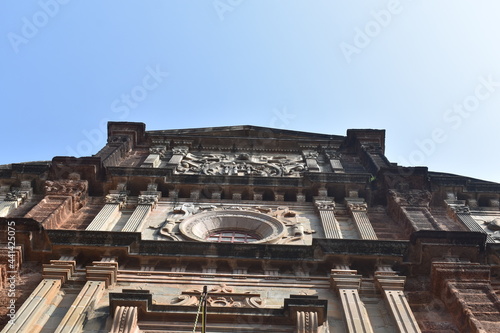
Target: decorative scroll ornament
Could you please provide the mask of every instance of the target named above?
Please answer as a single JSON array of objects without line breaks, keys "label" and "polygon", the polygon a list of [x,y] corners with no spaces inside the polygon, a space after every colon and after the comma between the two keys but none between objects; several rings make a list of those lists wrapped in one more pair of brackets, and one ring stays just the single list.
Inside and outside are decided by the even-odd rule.
[{"label": "decorative scroll ornament", "polygon": [[470,214],[470,210],[468,206],[462,205],[450,205],[450,208],[454,213],[459,214]]},{"label": "decorative scroll ornament", "polygon": [[251,155],[246,153],[234,154],[200,154],[186,153],[184,157],[175,170],[176,174],[193,174],[216,175],[252,176],[271,177],[297,177],[307,169],[302,157],[297,155],[292,157],[284,156],[275,156]]},{"label": "decorative scroll ornament", "polygon": [[22,191],[18,190],[12,190],[6,194],[5,201],[17,201],[19,202],[25,199],[27,194]]},{"label": "decorative scroll ornament", "polygon": [[60,180],[56,181],[45,181],[45,191],[46,195],[63,195],[78,196],[87,191],[88,185],[87,181],[71,180]]},{"label": "decorative scroll ornament", "polygon": [[160,155],[160,158],[164,158],[167,154],[167,150],[165,146],[154,146],[149,148],[149,153],[152,154],[156,154]]},{"label": "decorative scroll ornament", "polygon": [[184,146],[180,146],[172,148],[172,153],[175,155],[184,155],[184,156],[188,154],[189,148]]},{"label": "decorative scroll ornament", "polygon": [[106,195],[105,200],[106,203],[109,204],[119,204],[121,208],[122,207],[126,204],[127,198],[126,192],[121,193],[111,194]]},{"label": "decorative scroll ornament", "polygon": [[[261,294],[255,294],[248,291],[240,292],[235,292],[233,288],[223,284],[219,286],[215,286],[208,290],[207,302],[210,307],[231,307],[254,308],[260,308],[264,307],[264,302],[260,295]],[[192,290],[183,291],[182,294],[174,299],[171,304],[173,305],[190,306],[198,304],[201,293],[201,290],[197,289],[190,289]]]},{"label": "decorative scroll ornament", "polygon": [[158,201],[158,196],[156,195],[140,195],[138,198],[138,204],[149,204],[153,205],[157,203]]},{"label": "decorative scroll ornament", "polygon": [[333,201],[316,201],[315,204],[318,209],[323,210],[334,210],[335,208],[335,202]]},{"label": "decorative scroll ornament", "polygon": [[389,190],[389,196],[393,198],[394,201],[402,206],[413,206],[428,207],[430,201],[433,195],[428,191],[424,190],[410,190],[406,192],[401,192],[394,190]]},{"label": "decorative scroll ornament", "polygon": [[55,195],[68,196],[72,197],[74,212],[84,206],[87,198],[88,182],[85,180],[72,180],[64,179],[66,180],[48,181],[45,182],[45,191],[46,195]]},{"label": "decorative scroll ornament", "polygon": [[367,204],[365,203],[348,203],[348,206],[351,211],[366,212],[367,210]]}]

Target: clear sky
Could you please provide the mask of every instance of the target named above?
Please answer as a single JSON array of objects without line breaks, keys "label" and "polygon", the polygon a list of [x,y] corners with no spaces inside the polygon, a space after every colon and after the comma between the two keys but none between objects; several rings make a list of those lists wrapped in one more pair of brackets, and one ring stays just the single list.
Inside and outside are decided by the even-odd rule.
[{"label": "clear sky", "polygon": [[254,125],[344,136],[349,128],[369,128],[386,129],[386,155],[391,161],[404,165],[424,165],[433,170],[500,182],[499,126],[500,122],[500,2],[496,0],[469,1],[461,0],[422,1],[412,0],[359,1],[305,0],[135,0],[39,0],[2,0],[0,6],[0,91],[2,142],[0,146],[0,164],[51,159],[55,156],[95,154],[105,143],[105,121],[143,121],[149,130],[235,125]]}]

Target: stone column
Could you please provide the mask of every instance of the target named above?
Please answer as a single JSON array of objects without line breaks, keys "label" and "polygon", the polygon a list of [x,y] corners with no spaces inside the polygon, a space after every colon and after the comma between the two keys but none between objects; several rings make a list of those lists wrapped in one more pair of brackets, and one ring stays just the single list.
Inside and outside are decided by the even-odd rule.
[{"label": "stone column", "polygon": [[297,314],[297,333],[317,333],[318,331],[318,313],[313,311],[297,311],[296,316]]},{"label": "stone column", "polygon": [[324,233],[326,238],[333,239],[339,239],[343,238],[338,221],[336,220],[334,212],[335,208],[335,204],[333,200],[314,200],[319,213],[323,227]]},{"label": "stone column", "polygon": [[284,299],[284,309],[289,315],[292,322],[295,322],[296,327],[294,331],[296,333],[317,333],[321,330],[322,333],[324,329],[323,325],[327,320],[327,300],[319,300],[317,296],[295,295],[290,295],[290,298]]},{"label": "stone column", "polygon": [[465,200],[445,200],[448,208],[448,213],[454,220],[458,221],[471,231],[485,233],[487,236],[487,243],[495,243],[492,237],[485,232],[485,231],[471,216],[469,207],[466,205]]},{"label": "stone column", "polygon": [[99,231],[111,230],[114,222],[118,219],[119,215],[119,210],[126,205],[127,197],[127,191],[117,191],[114,190],[109,194],[105,197],[106,203],[99,213],[95,217],[86,229],[86,230]]},{"label": "stone column", "polygon": [[367,213],[367,205],[363,199],[346,199],[346,203],[349,210],[355,223],[357,229],[360,235],[361,239],[377,240],[378,239],[372,226],[369,220]]},{"label": "stone column", "polygon": [[410,333],[419,333],[421,332],[403,291],[404,290],[405,276],[397,276],[396,273],[389,268],[383,267],[375,272],[375,280],[377,285],[382,292],[387,305],[390,310],[391,316],[394,320],[398,328],[399,332]]},{"label": "stone column", "polygon": [[56,329],[54,333],[79,333],[82,331],[83,325],[89,312],[92,311],[94,306],[98,301],[105,289],[116,282],[118,263],[112,258],[103,258],[102,260],[93,262],[93,266],[87,267],[87,281],[77,297]]},{"label": "stone column", "polygon": [[7,323],[1,333],[39,333],[43,327],[44,322],[39,322],[49,306],[57,306],[56,301],[56,297],[60,291],[61,287],[74,272],[76,264],[73,257],[63,257],[59,260],[51,260],[51,263],[43,266],[43,279],[29,297],[17,311],[15,318]]},{"label": "stone column", "polygon": [[138,198],[138,204],[134,211],[121,231],[128,232],[140,232],[147,217],[150,213],[155,207],[161,195],[161,192],[156,191],[156,185],[153,192],[153,188],[148,188],[148,191],[141,191],[141,194]]},{"label": "stone column", "polygon": [[331,269],[330,281],[333,288],[338,294],[341,300],[345,320],[348,332],[351,333],[372,333],[373,331],[364,303],[361,300],[358,293],[361,282],[361,275],[357,275],[357,271],[348,269],[348,267],[344,266],[337,269]]},{"label": "stone column", "polygon": [[137,307],[131,306],[117,306],[114,314],[114,318],[112,327],[110,333],[140,333],[141,331],[138,326],[138,311]]}]

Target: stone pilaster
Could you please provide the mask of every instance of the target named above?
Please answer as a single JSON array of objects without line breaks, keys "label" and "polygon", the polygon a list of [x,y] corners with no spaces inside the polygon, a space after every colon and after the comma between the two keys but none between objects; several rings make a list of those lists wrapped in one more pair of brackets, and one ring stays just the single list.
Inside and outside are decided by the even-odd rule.
[{"label": "stone pilaster", "polygon": [[398,328],[399,332],[410,333],[421,333],[420,329],[410,307],[406,297],[403,291],[404,290],[405,276],[397,276],[395,272],[390,269],[383,268],[375,272],[375,280],[377,285],[382,292],[387,305],[390,311],[392,317]]},{"label": "stone pilaster", "polygon": [[44,327],[37,322],[47,310],[48,307],[55,306],[54,302],[61,287],[61,279],[43,279],[29,297],[16,312],[15,319],[9,321],[1,332],[2,333],[37,333]]},{"label": "stone pilaster", "polygon": [[43,327],[44,322],[40,322],[40,319],[50,306],[57,306],[57,301],[56,297],[60,290],[62,285],[71,277],[75,270],[76,263],[73,257],[62,257],[58,260],[51,260],[49,264],[43,265],[43,279],[29,297],[17,311],[15,319],[10,321],[0,333],[38,333]]},{"label": "stone pilaster", "polygon": [[56,327],[55,333],[79,333],[82,331],[83,325],[88,314],[92,309],[93,305],[99,300],[105,288],[105,281],[87,281],[57,328]]},{"label": "stone pilaster", "polygon": [[116,282],[118,265],[114,258],[107,257],[99,261],[94,261],[92,266],[88,266],[86,269],[86,275],[87,281],[77,297],[56,329],[54,333],[80,333],[82,329],[89,312],[93,310],[94,305],[97,303],[105,289]]},{"label": "stone pilaster", "polygon": [[325,238],[334,239],[339,239],[343,238],[342,235],[339,224],[335,217],[335,204],[332,198],[331,200],[314,200],[319,213],[323,227]]},{"label": "stone pilaster", "polygon": [[357,271],[353,270],[348,270],[343,267],[340,269],[331,269],[330,282],[332,287],[338,294],[341,300],[345,320],[348,332],[353,333],[372,333],[373,331],[364,303],[361,300],[359,296],[359,290],[361,282],[361,275],[357,275]]},{"label": "stone pilaster", "polygon": [[142,332],[138,326],[138,311],[137,307],[131,306],[117,306],[115,310],[113,324],[110,333],[138,333]]},{"label": "stone pilaster", "polygon": [[363,199],[346,199],[346,204],[351,215],[354,221],[356,227],[360,235],[361,239],[377,240],[378,239],[372,226],[369,220],[367,213],[367,205]]},{"label": "stone pilaster", "polygon": [[118,219],[120,209],[124,207],[126,203],[127,199],[127,195],[126,191],[113,191],[105,197],[106,203],[99,213],[97,214],[86,229],[87,230],[98,231],[102,231],[111,230],[114,222]]},{"label": "stone pilaster", "polygon": [[313,311],[297,311],[297,333],[317,333],[318,331],[318,313]]},{"label": "stone pilaster", "polygon": [[138,204],[134,211],[121,231],[130,232],[140,232],[146,219],[150,213],[156,206],[161,195],[161,192],[156,191],[156,185],[153,191],[153,188],[148,188],[148,191],[142,191],[138,198]]},{"label": "stone pilaster", "polygon": [[470,210],[465,201],[463,200],[445,200],[448,208],[448,213],[454,220],[459,222],[465,226],[465,227],[471,231],[483,233],[487,235],[487,243],[495,243],[492,237],[486,233],[484,229],[471,217]]}]

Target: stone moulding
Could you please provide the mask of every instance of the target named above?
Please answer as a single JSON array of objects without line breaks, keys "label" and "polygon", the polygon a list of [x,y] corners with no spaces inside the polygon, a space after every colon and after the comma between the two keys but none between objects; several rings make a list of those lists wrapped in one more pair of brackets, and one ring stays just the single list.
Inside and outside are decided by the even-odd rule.
[{"label": "stone moulding", "polygon": [[275,243],[287,232],[284,224],[278,220],[268,215],[250,211],[232,210],[225,210],[223,211],[211,211],[197,214],[184,220],[179,226],[181,233],[189,239],[197,241],[206,242],[209,235],[213,232],[227,230],[246,232],[251,234],[255,234],[259,239],[251,243]]}]

